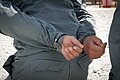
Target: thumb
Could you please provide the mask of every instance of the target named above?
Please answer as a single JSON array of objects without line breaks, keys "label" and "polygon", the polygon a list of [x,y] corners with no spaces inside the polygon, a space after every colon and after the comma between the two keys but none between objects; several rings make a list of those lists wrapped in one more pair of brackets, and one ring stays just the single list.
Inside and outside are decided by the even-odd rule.
[{"label": "thumb", "polygon": [[103,46],[99,46],[104,50],[106,47],[107,43],[105,42],[105,43],[101,45]]},{"label": "thumb", "polygon": [[102,45],[105,45],[102,47],[106,48],[107,43],[106,42]]},{"label": "thumb", "polygon": [[107,44],[108,43],[103,43],[101,39],[97,38],[94,40],[94,42],[95,44],[101,47],[105,48]]},{"label": "thumb", "polygon": [[75,38],[73,38],[72,41],[72,43],[76,46],[80,48],[81,48],[85,47]]}]

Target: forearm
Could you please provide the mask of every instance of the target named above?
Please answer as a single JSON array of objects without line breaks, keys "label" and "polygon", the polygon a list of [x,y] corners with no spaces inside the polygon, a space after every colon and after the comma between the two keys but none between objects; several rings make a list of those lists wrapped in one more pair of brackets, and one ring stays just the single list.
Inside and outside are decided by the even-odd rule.
[{"label": "forearm", "polygon": [[93,25],[90,24],[92,23],[87,22],[85,23],[80,24],[80,27],[79,27],[77,35],[80,42],[83,43],[84,39],[89,36],[95,36],[96,34],[94,28],[93,30]]},{"label": "forearm", "polygon": [[21,41],[25,43],[30,45],[34,46],[38,45],[37,46],[41,45],[52,48],[52,49],[56,48],[56,43],[57,45],[56,41],[60,41],[56,39],[58,39],[63,35],[65,35],[57,31],[56,30],[53,26],[41,20],[37,20],[33,17],[31,17],[22,12],[21,13],[18,9],[14,9],[10,3],[10,2],[8,3],[4,3],[3,6],[0,2],[0,28],[1,32],[5,34],[6,35],[13,37],[13,38]]},{"label": "forearm", "polygon": [[74,10],[76,14],[76,16],[80,24],[80,27],[79,27],[77,35],[78,39],[81,39],[79,40],[83,41],[83,39],[87,36],[95,35],[95,29],[94,31],[95,25],[96,27],[95,20],[94,21],[93,16],[88,13],[85,9],[83,9],[81,4],[76,0],[70,0],[72,1],[74,6]]}]

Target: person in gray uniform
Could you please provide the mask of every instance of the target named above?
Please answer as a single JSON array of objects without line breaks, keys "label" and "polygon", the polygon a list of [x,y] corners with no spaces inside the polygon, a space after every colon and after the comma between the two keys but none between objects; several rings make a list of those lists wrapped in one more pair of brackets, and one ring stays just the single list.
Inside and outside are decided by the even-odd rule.
[{"label": "person in gray uniform", "polygon": [[91,16],[86,10],[82,9],[81,4],[76,0],[2,0],[4,1],[0,1],[0,32],[3,34],[11,37],[14,38],[14,45],[17,50],[15,54],[10,56],[3,66],[9,73],[9,77],[5,80],[60,80],[87,80],[88,70],[88,65],[91,63],[92,59],[96,59],[100,57],[104,54],[106,44],[103,43],[102,40],[95,36],[95,30],[94,32],[95,23]]},{"label": "person in gray uniform", "polygon": [[117,7],[115,11],[113,19],[110,30],[109,35],[109,40],[108,38],[109,43],[109,47],[110,57],[112,67],[110,72],[109,75],[109,80],[120,80],[120,59],[119,61],[120,57],[120,36],[119,38],[120,32],[120,14],[119,16],[120,12],[120,0],[118,0],[117,3]]}]

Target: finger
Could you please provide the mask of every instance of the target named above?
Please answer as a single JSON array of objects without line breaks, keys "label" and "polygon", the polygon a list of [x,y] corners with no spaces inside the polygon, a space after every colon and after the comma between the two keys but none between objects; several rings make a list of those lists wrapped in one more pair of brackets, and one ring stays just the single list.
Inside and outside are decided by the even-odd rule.
[{"label": "finger", "polygon": [[99,46],[103,47],[104,45],[101,39],[97,38],[94,40],[94,43]]},{"label": "finger", "polygon": [[107,43],[104,43],[102,47],[100,46],[98,46],[98,50],[101,51],[103,51],[104,54]]},{"label": "finger", "polygon": [[64,53],[66,52],[62,49],[62,53],[66,60],[70,61],[71,60],[68,55],[65,55],[68,53]]},{"label": "finger", "polygon": [[72,42],[74,45],[80,47],[78,48],[83,48],[84,47],[75,37],[74,39],[73,37]]},{"label": "finger", "polygon": [[107,45],[107,44],[105,41],[104,46],[105,49]]},{"label": "finger", "polygon": [[88,51],[93,52],[102,52],[100,51],[104,48],[99,46],[99,45],[95,45],[90,47],[92,48]]},{"label": "finger", "polygon": [[74,49],[71,47],[68,48],[68,49],[71,54],[75,57],[78,57],[79,56],[79,52],[78,52]]},{"label": "finger", "polygon": [[105,50],[107,43],[104,43],[104,47],[103,45],[102,49],[104,55],[105,51]]},{"label": "finger", "polygon": [[76,46],[72,46],[74,47],[72,48],[80,54],[80,53],[84,50]]},{"label": "finger", "polygon": [[90,55],[89,54],[90,59],[95,59],[99,58],[104,54],[100,52],[95,52],[94,54]]},{"label": "finger", "polygon": [[[104,54],[105,50],[105,48],[103,47],[97,46],[99,45],[90,46],[93,48],[89,50],[88,49],[88,53],[90,54],[88,54],[90,58],[95,59],[99,58]],[[105,43],[104,45],[106,45]]]},{"label": "finger", "polygon": [[69,56],[70,59],[72,59],[76,57],[72,55],[68,48],[66,48],[65,51],[66,55]]},{"label": "finger", "polygon": [[105,48],[103,48],[99,46],[97,51],[95,53],[97,54],[93,54],[97,57],[95,58],[100,58],[104,53],[105,52]]}]

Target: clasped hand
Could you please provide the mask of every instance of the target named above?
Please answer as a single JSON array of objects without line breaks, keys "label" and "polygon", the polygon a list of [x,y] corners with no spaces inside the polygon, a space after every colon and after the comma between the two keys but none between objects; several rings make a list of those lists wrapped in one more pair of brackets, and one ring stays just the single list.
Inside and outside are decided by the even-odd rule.
[{"label": "clasped hand", "polygon": [[84,49],[84,52],[90,57],[88,58],[95,59],[100,58],[104,53],[105,51],[106,43],[103,43],[102,40],[95,36],[86,37],[84,40],[83,45],[79,42],[81,41],[79,41],[73,36],[64,36],[62,44],[62,53],[65,58],[69,61],[75,58],[76,57],[78,57],[81,53],[81,51],[82,53]]}]

